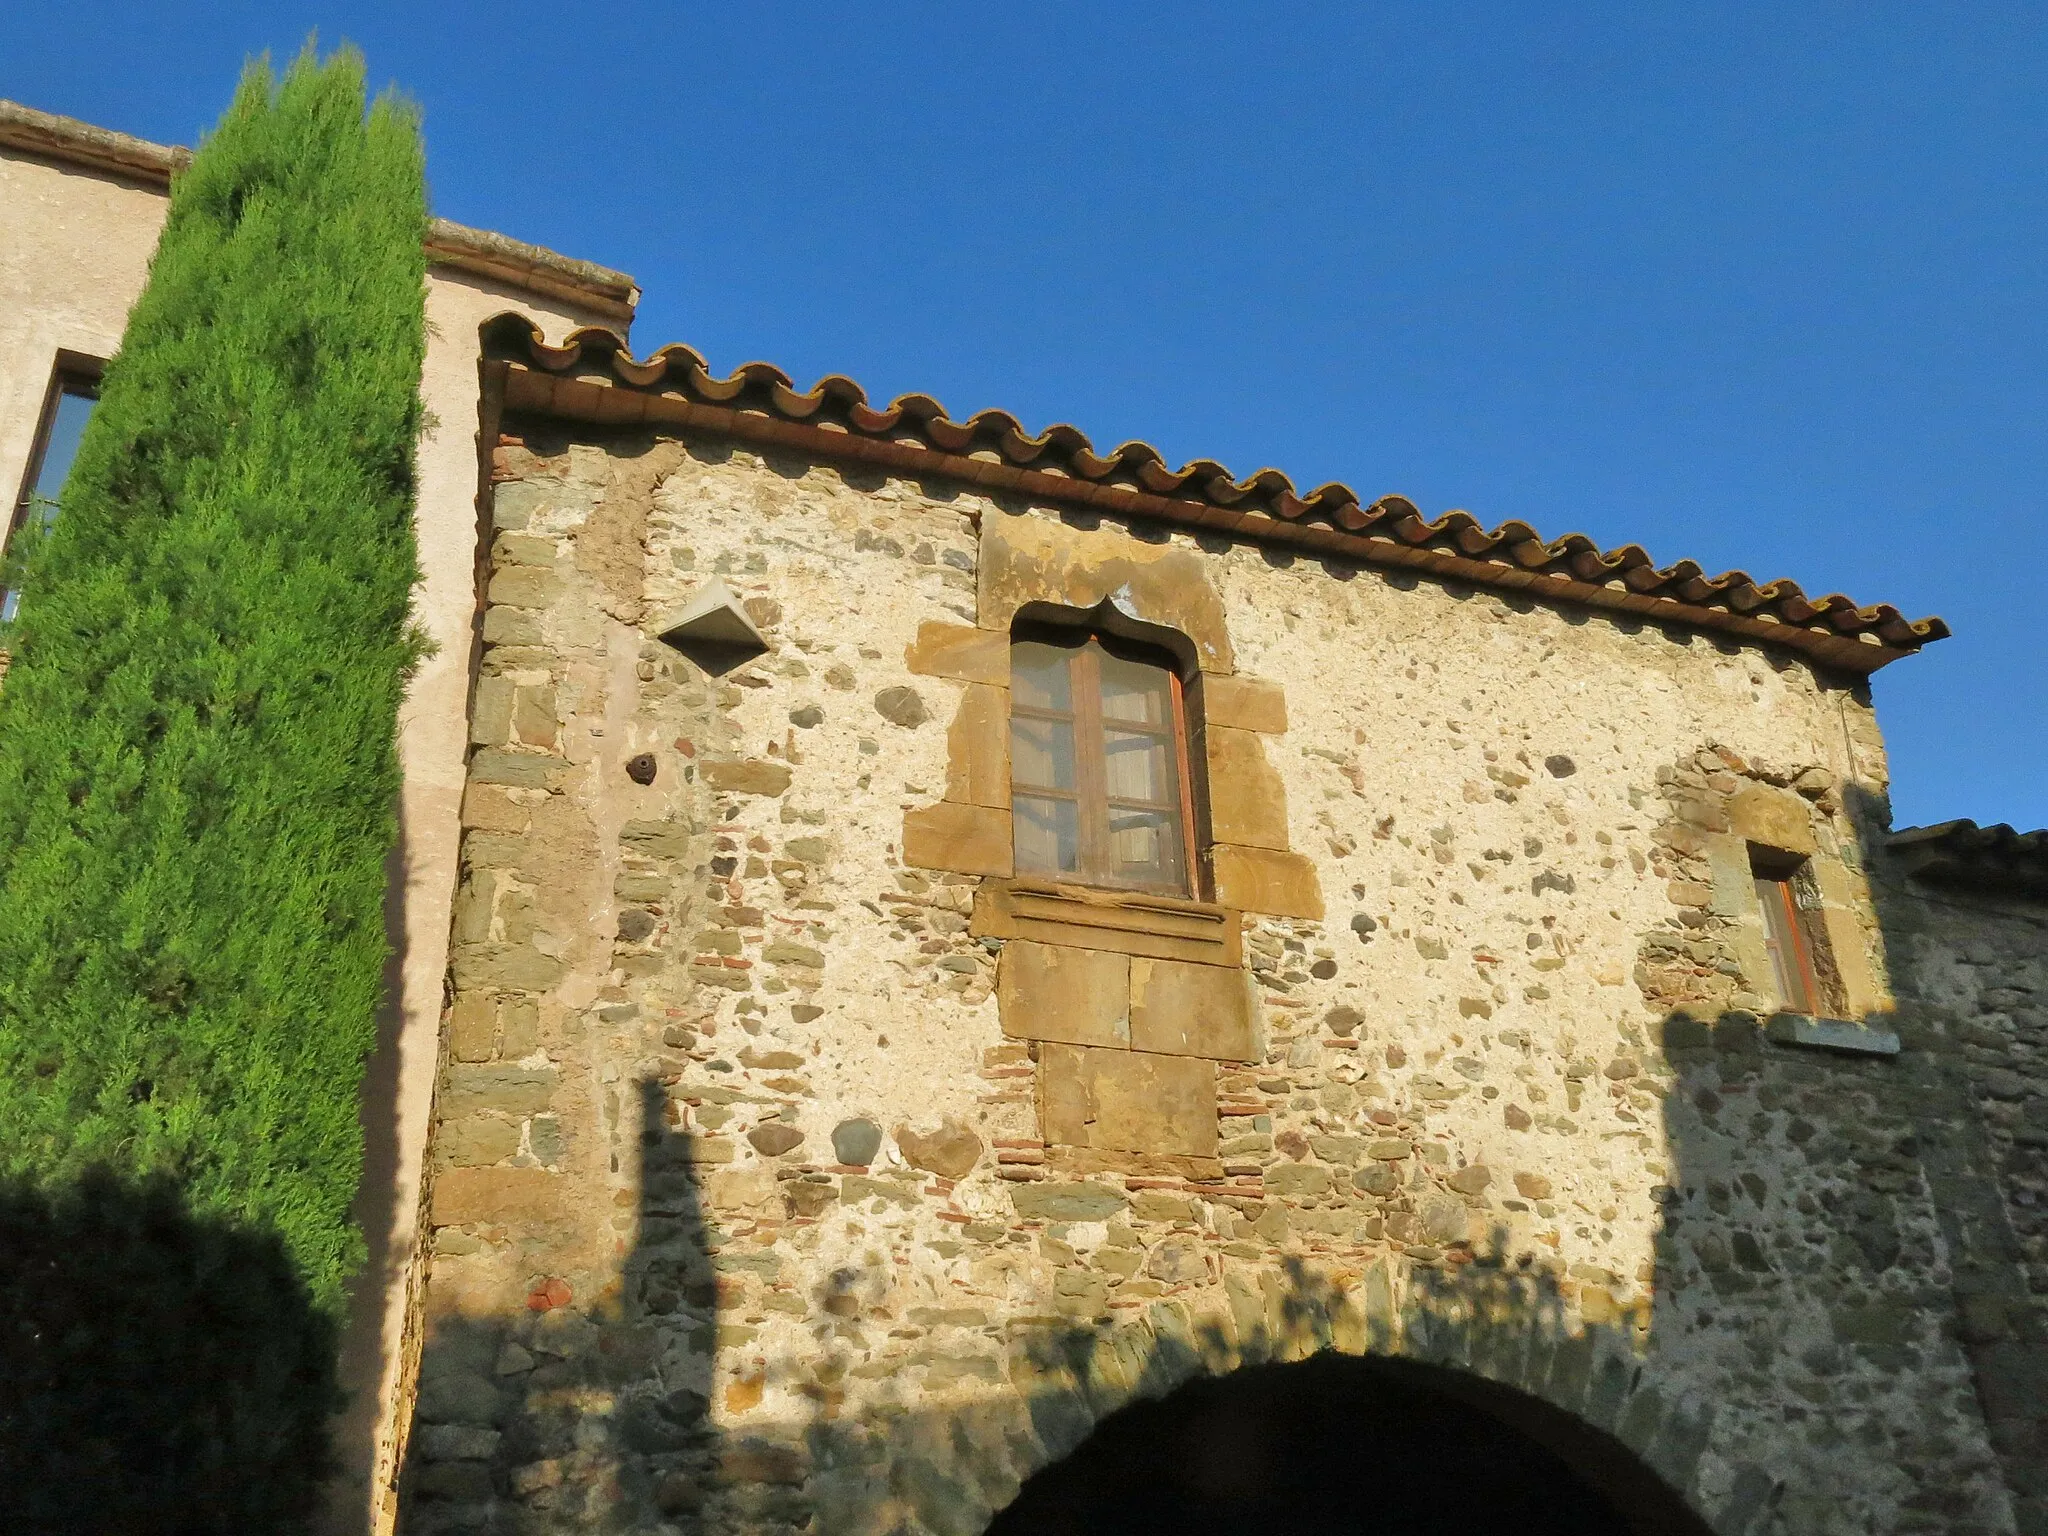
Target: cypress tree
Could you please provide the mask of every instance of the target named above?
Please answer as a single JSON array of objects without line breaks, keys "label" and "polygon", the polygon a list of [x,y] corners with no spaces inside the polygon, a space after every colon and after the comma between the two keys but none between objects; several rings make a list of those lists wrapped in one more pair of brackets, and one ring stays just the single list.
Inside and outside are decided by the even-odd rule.
[{"label": "cypress tree", "polygon": [[318,62],[309,47],[280,79],[252,63],[223,119],[173,186],[162,240],[83,439],[57,522],[29,551],[0,706],[0,1180],[53,1197],[115,1177],[140,1190],[175,1189],[196,1222],[279,1241],[319,1315],[334,1318],[363,1245],[348,1216],[363,1161],[357,1103],[387,956],[383,902],[399,784],[394,731],[405,680],[421,649],[407,614],[417,564],[411,520],[424,326],[424,164],[415,113],[387,95],[366,110],[363,62],[352,50]]}]

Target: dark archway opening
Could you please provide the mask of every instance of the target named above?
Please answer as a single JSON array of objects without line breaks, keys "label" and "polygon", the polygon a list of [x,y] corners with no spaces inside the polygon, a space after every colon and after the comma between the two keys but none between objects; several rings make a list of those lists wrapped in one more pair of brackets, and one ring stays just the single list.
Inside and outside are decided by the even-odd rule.
[{"label": "dark archway opening", "polygon": [[1462,1374],[1406,1362],[1321,1355],[1300,1364],[1264,1366],[1190,1383],[1158,1401],[1137,1404],[1110,1417],[1072,1455],[1036,1474],[989,1528],[989,1536],[1376,1536],[1439,1535],[1448,1525],[1468,1531],[1514,1530],[1518,1536],[1706,1536],[1707,1529],[1656,1476],[1614,1439],[1539,1400]]}]

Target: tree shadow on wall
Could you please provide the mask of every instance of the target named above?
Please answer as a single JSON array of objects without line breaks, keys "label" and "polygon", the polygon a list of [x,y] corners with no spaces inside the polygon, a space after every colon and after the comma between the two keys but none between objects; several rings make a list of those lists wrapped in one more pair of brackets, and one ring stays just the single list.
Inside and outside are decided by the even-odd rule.
[{"label": "tree shadow on wall", "polygon": [[[1092,1529],[1056,1517],[1096,1477],[1130,1477],[1148,1403],[1164,1399],[1174,1414],[1218,1379],[1251,1385],[1206,1415],[1209,1466],[1271,1461],[1273,1414],[1243,1411],[1260,1394],[1310,1410],[1343,1458],[1321,1465],[1312,1495],[1327,1508],[1354,1508],[1361,1465],[1388,1482],[1392,1438],[1357,1416],[1368,1408],[1467,1436],[1463,1457],[1441,1443],[1424,1481],[1437,1495],[1460,1478],[1559,1491],[1555,1517],[1581,1508],[1611,1522],[1581,1524],[1573,1536],[1676,1536],[1702,1529],[1652,1466],[1683,1484],[1705,1436],[1698,1416],[1639,1393],[1644,1332],[1630,1323],[1582,1328],[1553,1275],[1516,1268],[1498,1231],[1441,1272],[1380,1261],[1364,1269],[1292,1258],[1230,1270],[1205,1309],[1169,1299],[1107,1317],[955,1317],[895,1295],[894,1261],[804,1273],[777,1241],[845,1209],[837,1177],[784,1168],[765,1221],[706,1216],[690,1137],[664,1124],[665,1088],[644,1083],[640,1227],[613,1292],[591,1305],[548,1307],[540,1291],[523,1316],[442,1317],[427,1340],[404,1499],[406,1536],[454,1531],[535,1532],[574,1527],[650,1532],[1021,1533]],[[778,1311],[803,1316],[809,1343],[799,1350],[755,1356],[754,1327]],[[1172,1509],[1162,1477],[1190,1465],[1184,1456],[1134,1474],[1154,1481],[1153,1514]],[[1262,1514],[1271,1476],[1242,1487],[1246,1516]],[[907,1351],[893,1343],[907,1328],[928,1343]],[[715,1372],[721,1351],[746,1364]],[[1401,1531],[1387,1523],[1327,1528]]]},{"label": "tree shadow on wall", "polygon": [[333,1321],[314,1307],[277,1239],[193,1215],[168,1180],[134,1186],[97,1174],[56,1195],[17,1185],[0,1186],[0,1295],[7,1297],[0,1349],[0,1528],[27,1536],[233,1536],[304,1529],[327,1469],[327,1418],[337,1405]]},{"label": "tree shadow on wall", "polygon": [[[2019,1444],[1989,1409],[2042,1355],[2022,1318],[1973,1333],[1967,1302],[2013,1284],[2016,1261],[1975,1109],[1936,1014],[1909,998],[1896,1021],[1909,1046],[1900,1060],[1787,1049],[1753,1012],[1677,1010],[1646,1028],[1654,1071],[1591,1069],[1569,1107],[1581,1134],[1633,1135],[1662,1153],[1649,1234],[1641,1274],[1617,1275],[1562,1261],[1539,1234],[1575,1224],[1594,1234],[1613,1216],[1533,1182],[1456,1200],[1421,1158],[1372,1210],[1404,1218],[1411,1254],[1326,1252],[1227,1261],[1201,1223],[1140,1233],[1145,1249],[1193,1237],[1207,1255],[1207,1285],[1094,1315],[1050,1316],[1052,1297],[949,1311],[908,1293],[892,1251],[859,1268],[804,1267],[802,1229],[890,1200],[880,1180],[772,1165],[755,1209],[706,1211],[690,1137],[666,1124],[667,1087],[641,1084],[643,1201],[617,1289],[592,1303],[437,1323],[427,1343],[404,1526],[410,1536],[443,1531],[819,1532],[959,1536],[1138,1529],[1100,1522],[1135,1481],[1155,1486],[1130,1509],[1159,1514],[1176,1479],[1209,1515],[1252,1488],[1244,1469],[1293,1465],[1269,1433],[1277,1421],[1314,1432],[1319,1476],[1342,1510],[1327,1530],[1400,1530],[1354,1488],[1379,1486],[1420,1453],[1383,1421],[1441,1428],[1422,1490],[1468,1520],[1489,1454],[1521,1469],[1520,1489],[1562,1470],[1601,1518],[1633,1536],[1712,1530],[1732,1536],[1850,1527],[1879,1507],[1900,1532],[1953,1529],[1962,1492],[1928,1475],[1969,1465],[1970,1367],[1996,1442]],[[1887,943],[1911,929],[1911,899],[1879,882]],[[757,1354],[776,1313],[802,1318],[804,1346]],[[1012,1223],[1018,1255],[1065,1234],[1057,1224]],[[1412,1240],[1451,1209],[1471,1217],[1467,1233]],[[1857,1489],[1840,1471],[1851,1463],[1892,1485]]]}]

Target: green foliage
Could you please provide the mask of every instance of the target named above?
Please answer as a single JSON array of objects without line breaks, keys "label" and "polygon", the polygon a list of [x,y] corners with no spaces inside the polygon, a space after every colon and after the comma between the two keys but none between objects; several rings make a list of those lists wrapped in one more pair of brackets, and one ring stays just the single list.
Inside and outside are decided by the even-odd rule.
[{"label": "green foliage", "polygon": [[51,529],[30,553],[0,708],[0,1177],[58,1189],[97,1168],[174,1181],[196,1217],[276,1233],[320,1308],[335,1310],[362,1244],[348,1217],[363,1158],[356,1104],[388,956],[382,905],[399,787],[394,722],[418,643],[406,613],[417,566],[411,520],[423,331],[425,188],[416,116],[388,96],[366,111],[362,60],[349,51],[319,63],[308,50],[276,81],[265,62],[251,65],[226,116],[173,188],[168,222]]}]

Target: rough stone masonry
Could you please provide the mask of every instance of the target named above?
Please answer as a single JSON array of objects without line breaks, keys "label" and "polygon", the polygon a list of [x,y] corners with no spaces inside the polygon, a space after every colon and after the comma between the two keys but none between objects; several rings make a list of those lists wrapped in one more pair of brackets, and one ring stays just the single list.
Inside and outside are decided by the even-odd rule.
[{"label": "rough stone masonry", "polygon": [[[1988,1409],[1986,1361],[2032,1359],[2041,1225],[2024,1149],[2038,1145],[2039,926],[1991,953],[1979,925],[1947,933],[1878,869],[1885,755],[1863,683],[1782,650],[759,448],[714,431],[621,429],[516,412],[494,424],[481,628],[405,1514],[409,1531],[973,1532],[1119,1404],[1201,1374],[1328,1349],[1433,1360],[1554,1402],[1629,1448],[1715,1532],[2003,1532],[2041,1529],[2027,1478],[2025,1373]],[[1008,638],[1018,614],[1103,605],[1184,642],[1211,880],[1201,900],[1134,903],[1014,874],[1008,804]],[[1805,857],[1828,998],[1853,1038],[1810,1037],[1772,1017],[1748,848]],[[766,649],[677,648],[660,625],[714,578],[735,593]]]}]

